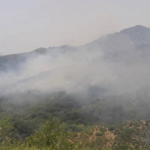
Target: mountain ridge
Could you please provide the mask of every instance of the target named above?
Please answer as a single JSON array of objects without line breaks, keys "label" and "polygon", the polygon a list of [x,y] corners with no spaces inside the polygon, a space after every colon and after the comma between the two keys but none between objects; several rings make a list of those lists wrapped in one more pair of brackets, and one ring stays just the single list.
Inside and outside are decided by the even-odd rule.
[{"label": "mountain ridge", "polygon": [[129,32],[138,31],[138,30],[141,31],[145,31],[143,32],[147,33],[148,29],[150,34],[150,28],[140,25],[136,25],[136,26],[131,27],[121,30],[118,32],[117,32],[110,34],[105,35],[107,36],[102,36],[99,38],[84,45],[78,46],[63,45],[62,46],[54,47],[56,46],[47,48],[41,47],[36,49],[32,51],[20,53],[12,54],[5,55],[1,55],[0,58],[6,56],[21,55],[19,54],[23,55],[28,54],[33,52],[40,53],[41,53],[41,54],[46,52],[46,50],[51,49],[59,48],[63,48],[70,47],[70,48],[77,47],[85,46],[86,45],[94,42],[95,41],[96,41],[102,38],[102,39],[108,36],[109,36],[120,33],[125,34],[129,34]]}]

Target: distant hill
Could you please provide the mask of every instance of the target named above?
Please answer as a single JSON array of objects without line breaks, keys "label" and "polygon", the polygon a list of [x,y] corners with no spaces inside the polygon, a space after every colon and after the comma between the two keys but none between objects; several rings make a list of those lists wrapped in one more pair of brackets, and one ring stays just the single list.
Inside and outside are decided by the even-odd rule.
[{"label": "distant hill", "polygon": [[30,57],[36,57],[40,55],[47,55],[48,52],[51,55],[58,55],[55,53],[64,54],[78,49],[80,50],[87,49],[88,51],[92,51],[96,49],[101,50],[106,53],[106,57],[115,59],[116,60],[124,59],[125,55],[130,55],[126,53],[131,51],[131,55],[134,50],[139,51],[143,51],[144,55],[149,55],[150,43],[150,28],[145,27],[143,26],[137,25],[137,26],[126,29],[123,30],[117,33],[107,35],[85,45],[77,47],[74,47],[66,45],[59,47],[40,48],[30,52],[26,53],[15,54],[3,56],[0,56],[0,72],[11,70],[12,71],[19,71],[20,68],[22,64],[23,63]]},{"label": "distant hill", "polygon": [[150,55],[150,28],[145,27],[143,26],[137,25],[137,26],[126,29],[123,30],[117,33],[111,34],[100,38],[84,46],[85,47],[89,50],[89,51],[93,49],[97,49],[101,50],[106,54],[106,58],[110,60],[117,61],[126,61],[126,56],[128,59],[128,61],[130,61],[136,53],[142,53],[141,55],[148,58]]}]

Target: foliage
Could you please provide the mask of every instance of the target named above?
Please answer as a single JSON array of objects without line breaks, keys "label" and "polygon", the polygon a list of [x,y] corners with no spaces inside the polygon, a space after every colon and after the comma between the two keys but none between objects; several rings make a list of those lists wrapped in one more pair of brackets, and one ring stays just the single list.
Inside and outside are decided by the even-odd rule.
[{"label": "foliage", "polygon": [[[138,116],[135,120],[132,119],[133,115],[136,116],[136,110],[134,109],[128,112],[117,100],[113,99],[114,104],[109,100],[105,99],[101,99],[89,100],[87,104],[81,103],[74,97],[66,94],[62,92],[58,93],[55,93],[48,96],[36,96],[37,101],[32,102],[26,101],[21,104],[12,103],[3,98],[0,98],[0,142],[0,149],[36,149],[34,150],[43,149],[64,149],[90,149],[94,150],[103,149],[111,149],[111,148],[115,150],[120,149],[135,149],[144,148],[148,149],[150,144],[150,122],[148,119],[144,120],[138,120]],[[28,93],[29,97],[36,97],[32,93]],[[144,101],[143,103],[139,103],[139,107],[145,105]],[[52,119],[48,118],[50,115]],[[144,116],[143,112],[141,115]]]},{"label": "foliage", "polygon": [[70,142],[67,140],[67,135],[62,130],[57,123],[56,123],[51,120],[49,121],[47,121],[44,128],[40,131],[39,132],[35,132],[34,134],[27,138],[25,142],[26,142],[26,146],[27,145],[30,147],[34,146],[38,148],[43,148],[43,147],[51,149],[56,149],[54,150],[60,149],[65,150],[69,149],[73,149],[74,147],[74,145]]}]

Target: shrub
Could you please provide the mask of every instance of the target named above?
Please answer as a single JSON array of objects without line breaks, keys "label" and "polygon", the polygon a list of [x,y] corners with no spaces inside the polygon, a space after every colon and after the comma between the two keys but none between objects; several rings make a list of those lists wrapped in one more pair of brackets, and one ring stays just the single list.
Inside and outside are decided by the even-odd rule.
[{"label": "shrub", "polygon": [[49,121],[47,121],[44,127],[41,131],[36,132],[32,135],[26,139],[26,142],[25,140],[27,146],[32,147],[34,146],[38,148],[49,148],[51,150],[51,149],[60,150],[60,149],[63,150],[69,150],[75,148],[75,145],[68,141],[67,136],[67,134],[63,132],[63,131],[59,126],[59,124],[51,120]]}]

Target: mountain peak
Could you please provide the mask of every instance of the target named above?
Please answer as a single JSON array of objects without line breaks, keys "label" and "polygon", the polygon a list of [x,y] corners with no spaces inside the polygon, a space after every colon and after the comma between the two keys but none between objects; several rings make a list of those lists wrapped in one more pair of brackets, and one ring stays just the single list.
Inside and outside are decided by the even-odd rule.
[{"label": "mountain peak", "polygon": [[149,42],[150,36],[150,28],[140,25],[136,25],[136,26],[125,29],[120,32],[121,34],[125,34],[131,37],[131,39],[132,39],[137,42],[141,42],[139,43],[144,42]]},{"label": "mountain peak", "polygon": [[140,25],[136,25],[136,26],[125,29],[120,32],[124,34],[139,33],[137,34],[142,33],[142,34],[145,33],[150,32],[150,28]]}]

